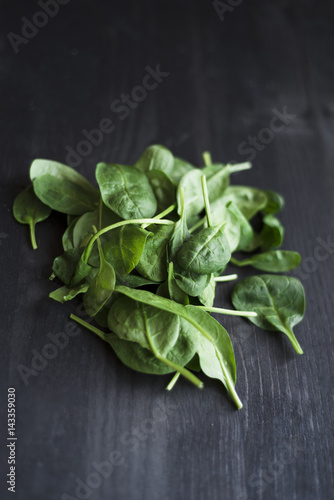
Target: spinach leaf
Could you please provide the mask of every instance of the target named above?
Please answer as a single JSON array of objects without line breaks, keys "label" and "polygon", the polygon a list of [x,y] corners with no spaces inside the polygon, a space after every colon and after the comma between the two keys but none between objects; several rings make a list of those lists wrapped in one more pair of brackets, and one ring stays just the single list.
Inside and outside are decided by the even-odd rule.
[{"label": "spinach leaf", "polygon": [[52,269],[55,274],[65,285],[69,287],[73,276],[76,270],[77,266],[83,252],[79,249],[74,248],[74,249],[67,250],[61,255],[55,258],[53,264]]},{"label": "spinach leaf", "polygon": [[230,202],[234,202],[238,207],[247,220],[249,220],[257,213],[264,208],[267,204],[267,197],[264,191],[255,188],[244,186],[228,186],[222,196],[222,199],[226,206]]},{"label": "spinach leaf", "polygon": [[84,254],[82,253],[76,267],[74,274],[71,279],[70,284],[72,287],[76,285],[86,278],[91,272],[92,271],[92,267],[84,260]]},{"label": "spinach leaf", "polygon": [[267,202],[266,206],[262,209],[262,212],[266,214],[273,214],[277,213],[282,210],[282,209],[284,205],[284,200],[282,196],[276,192],[271,190],[264,190],[264,192],[267,198]]},{"label": "spinach leaf", "polygon": [[166,280],[167,276],[167,245],[173,231],[174,226],[165,226],[149,226],[150,235],[147,239],[139,261],[136,267],[137,271],[144,277],[150,280],[160,282]]},{"label": "spinach leaf", "polygon": [[199,296],[204,290],[208,286],[210,279],[211,274],[200,274],[187,270],[182,269],[176,262],[174,265],[174,277],[179,288],[188,295],[195,297]]},{"label": "spinach leaf", "polygon": [[102,198],[107,207],[124,219],[149,218],[155,214],[157,209],[157,201],[147,176],[142,172],[136,168],[122,165],[99,163],[96,168],[96,178],[100,188]]},{"label": "spinach leaf", "polygon": [[98,247],[100,259],[100,267],[97,275],[91,282],[85,295],[83,300],[86,311],[89,316],[95,316],[110,298],[115,287],[115,282],[116,280],[114,268],[107,262],[100,244]]},{"label": "spinach leaf", "polygon": [[240,238],[237,246],[237,250],[246,251],[250,246],[253,240],[254,236],[254,232],[252,227],[238,206],[232,202],[227,203],[227,210],[235,216],[237,220],[237,223],[240,229]]},{"label": "spinach leaf", "polygon": [[[238,408],[243,407],[235,391],[235,382],[236,378],[235,363],[232,345],[229,337],[225,329],[213,318],[209,314],[195,306],[184,306],[168,299],[156,295],[146,291],[127,288],[128,287],[117,286],[114,290],[137,301],[177,315],[190,323],[199,333],[197,344],[197,350],[200,360],[202,370],[209,376],[215,378],[219,378],[227,388]],[[214,354],[214,358],[210,357]]]},{"label": "spinach leaf", "polygon": [[224,224],[217,225],[219,226],[204,228],[194,235],[187,241],[183,245],[180,249],[177,255],[177,262],[181,268],[187,270],[200,274],[209,274],[217,271],[227,264],[230,259],[231,254],[229,245],[222,229]]},{"label": "spinach leaf", "polygon": [[74,217],[73,219],[68,226],[64,233],[62,237],[62,243],[64,251],[70,250],[74,248],[73,235],[74,228],[76,224],[79,219],[79,217]]},{"label": "spinach leaf", "polygon": [[278,219],[272,214],[264,215],[263,222],[263,227],[260,234],[261,248],[264,251],[270,250],[272,248],[281,246],[283,239],[284,233],[284,229],[282,225]]},{"label": "spinach leaf", "polygon": [[158,212],[162,212],[175,203],[176,193],[176,188],[174,184],[164,172],[160,170],[151,170],[146,173],[156,198],[158,207]]},{"label": "spinach leaf", "polygon": [[232,301],[235,308],[239,310],[246,308],[257,313],[257,317],[249,317],[249,320],[256,325],[266,330],[281,331],[287,335],[291,342],[297,353],[302,354],[303,352],[293,332],[293,327],[301,321],[304,315],[305,309],[305,298],[303,286],[298,279],[286,276],[266,275],[247,277],[237,284],[234,289],[232,295]]},{"label": "spinach leaf", "polygon": [[127,274],[129,275],[122,276],[118,276],[116,277],[116,281],[117,285],[121,285],[126,286],[130,288],[137,288],[150,285],[159,285],[159,282],[154,282],[156,281],[149,280],[139,275],[133,274]]},{"label": "spinach leaf", "polygon": [[168,175],[171,180],[177,184],[178,184],[180,180],[185,174],[191,170],[195,169],[194,168],[190,163],[182,159],[175,157],[174,156],[174,161],[172,169],[169,171]]},{"label": "spinach leaf", "polygon": [[34,250],[37,249],[37,245],[35,235],[35,224],[48,218],[52,210],[51,208],[40,201],[35,194],[32,185],[30,185],[21,192],[15,199],[13,207],[13,213],[16,220],[21,223],[29,225],[30,229],[31,244]]},{"label": "spinach leaf", "polygon": [[216,282],[213,273],[210,278],[209,284],[207,286],[203,291],[198,297],[199,301],[204,305],[210,307],[212,307],[214,303]]},{"label": "spinach leaf", "polygon": [[239,261],[234,258],[231,258],[231,262],[236,265],[240,267],[250,265],[255,268],[267,272],[286,272],[291,270],[295,268],[299,265],[301,258],[299,253],[293,251],[281,250],[274,250],[266,252],[256,254],[242,261]]},{"label": "spinach leaf", "polygon": [[163,172],[168,175],[173,168],[174,160],[173,154],[166,148],[160,145],[151,145],[144,151],[134,166],[142,172],[146,172],[154,170],[158,170]]},{"label": "spinach leaf", "polygon": [[88,289],[88,285],[87,283],[83,283],[73,288],[70,288],[66,286],[63,286],[55,290],[49,294],[49,297],[55,300],[56,301],[63,303],[71,300],[81,293],[85,293]]},{"label": "spinach leaf", "polygon": [[37,178],[45,175],[49,175],[62,181],[68,181],[82,188],[87,193],[87,197],[91,197],[96,201],[98,194],[98,190],[84,177],[72,168],[55,161],[43,159],[35,159],[32,163],[30,169],[30,177],[32,182]]},{"label": "spinach leaf", "polygon": [[134,225],[126,225],[115,229],[112,234],[113,236],[103,247],[106,260],[113,266],[117,275],[122,276],[129,274],[138,264],[143,252],[146,240],[150,234],[149,232]]},{"label": "spinach leaf", "polygon": [[94,196],[88,195],[86,190],[80,185],[66,179],[62,179],[48,174],[37,177],[33,182],[34,192],[41,201],[53,209],[66,214],[75,215],[79,215],[96,208],[98,198]]}]

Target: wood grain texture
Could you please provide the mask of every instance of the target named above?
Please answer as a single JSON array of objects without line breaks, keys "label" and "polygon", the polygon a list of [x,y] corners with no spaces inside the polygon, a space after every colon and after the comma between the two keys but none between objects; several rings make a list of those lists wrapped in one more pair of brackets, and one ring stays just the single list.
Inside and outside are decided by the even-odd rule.
[{"label": "wood grain texture", "polygon": [[[88,2],[73,0],[59,8],[59,13],[15,54],[6,33],[21,33],[23,15],[30,19],[40,9],[35,1],[1,1],[0,76],[1,109],[0,136],[2,162],[0,248],[1,270],[1,455],[1,498],[11,498],[6,486],[5,401],[8,385],[17,390],[17,500],[57,500],[63,498],[114,500],[273,500],[320,500],[333,498],[333,302],[334,248],[318,253],[319,241],[334,241],[333,219],[334,101],[333,85],[334,7],[332,2],[272,0],[239,3],[221,22],[211,2],[119,1]],[[209,150],[217,161],[246,161],[247,155],[239,145],[269,126],[275,110],[296,116],[255,156],[253,171],[237,175],[236,182],[274,189],[283,194],[287,204],[281,216],[286,229],[285,248],[299,250],[304,259],[300,272],[291,273],[303,281],[308,301],[306,318],[295,330],[305,354],[298,357],[282,334],[266,333],[238,318],[219,318],[232,336],[238,369],[237,389],[245,407],[237,413],[219,383],[205,379],[205,391],[199,391],[181,380],[170,394],[163,390],[170,378],[138,374],[127,369],[101,341],[85,331],[68,339],[68,344],[25,384],[17,371],[20,364],[30,367],[35,353],[51,342],[49,335],[64,332],[74,305],[58,305],[47,298],[53,286],[48,280],[52,260],[61,250],[60,238],[65,224],[64,216],[53,215],[49,221],[37,226],[38,251],[30,250],[27,228],[14,222],[11,213],[13,199],[27,182],[30,162],[37,157],[66,161],[66,146],[76,147],[84,138],[82,131],[95,129],[103,118],[111,118],[116,128],[76,168],[93,181],[97,161],[134,162],[144,148],[151,143],[163,143],[176,154],[200,165],[202,151]],[[109,106],[142,82],[147,66],[157,67],[170,74],[123,120]],[[218,289],[216,305],[230,307],[230,283]],[[91,476],[99,463],[113,459],[117,465],[104,470],[106,477]],[[76,490],[78,478],[91,484],[89,491]]]}]

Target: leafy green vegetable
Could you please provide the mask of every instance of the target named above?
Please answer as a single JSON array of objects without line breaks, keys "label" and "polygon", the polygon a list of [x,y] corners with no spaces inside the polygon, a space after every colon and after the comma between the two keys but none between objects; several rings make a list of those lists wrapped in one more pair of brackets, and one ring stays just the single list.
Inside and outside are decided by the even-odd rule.
[{"label": "leafy green vegetable", "polygon": [[96,198],[89,198],[85,189],[71,181],[55,177],[47,174],[37,177],[33,182],[34,191],[38,198],[44,203],[53,209],[66,214],[79,215],[96,208],[97,200]]},{"label": "leafy green vegetable", "polygon": [[106,260],[113,266],[118,276],[123,276],[129,274],[138,264],[143,252],[146,240],[150,233],[149,232],[134,225],[128,225],[114,229],[113,236],[103,247]]},{"label": "leafy green vegetable", "polygon": [[232,301],[236,309],[242,310],[247,306],[248,309],[257,313],[257,317],[250,317],[249,320],[258,326],[266,330],[281,331],[287,335],[291,342],[297,353],[302,354],[303,352],[293,332],[293,327],[301,321],[304,315],[305,309],[305,297],[303,287],[298,279],[286,276],[266,275],[248,277],[238,283],[235,287],[232,294]]},{"label": "leafy green vegetable", "polygon": [[84,296],[84,304],[86,311],[89,316],[95,316],[109,299],[115,287],[116,278],[114,269],[106,260],[101,246],[99,244],[100,267],[97,275],[90,283],[87,291]]},{"label": "leafy green vegetable", "polygon": [[300,262],[301,258],[299,253],[293,251],[281,250],[274,250],[266,252],[256,254],[249,258],[239,261],[234,258],[231,258],[231,262],[232,262],[240,267],[250,265],[255,268],[267,272],[286,272],[291,270],[298,266]]},{"label": "leafy green vegetable", "polygon": [[[59,280],[62,286],[50,293],[50,298],[62,303],[72,300],[82,294],[84,305],[89,316],[94,317],[94,325],[71,314],[71,318],[109,344],[122,362],[133,370],[154,374],[172,374],[166,389],[171,390],[182,376],[199,388],[204,385],[195,373],[201,372],[222,382],[238,408],[243,407],[235,389],[236,368],[232,344],[226,329],[210,315],[215,313],[246,317],[255,324],[267,330],[281,331],[287,335],[298,353],[303,353],[293,333],[293,328],[304,316],[305,299],[302,285],[295,278],[273,275],[254,276],[237,283],[231,298],[236,309],[227,309],[214,306],[216,290],[237,277],[228,273],[227,266],[231,263],[241,267],[248,265],[269,273],[281,273],[295,268],[300,263],[300,255],[296,252],[276,249],[282,245],[284,229],[276,214],[284,207],[283,198],[274,191],[230,184],[231,174],[252,168],[250,163],[232,164],[213,163],[209,152],[203,152],[204,166],[199,168],[180,158],[175,158],[169,150],[160,145],[152,145],[145,150],[134,166],[100,163],[96,167],[97,188],[71,167],[49,160],[35,160],[29,169],[32,185],[16,198],[13,208],[15,219],[30,225],[32,244],[36,247],[34,229],[35,223],[44,220],[53,209],[67,215],[67,224],[62,239],[64,253],[54,259],[50,280]],[[239,261],[232,252],[247,252],[247,258]]]},{"label": "leafy green vegetable", "polygon": [[13,213],[16,220],[21,223],[29,225],[30,229],[31,242],[33,249],[37,249],[37,245],[35,235],[35,224],[48,218],[52,210],[51,208],[40,201],[35,194],[32,185],[30,185],[21,192],[15,199],[13,207]]},{"label": "leafy green vegetable", "polygon": [[171,171],[173,167],[174,162],[174,158],[172,154],[168,149],[163,146],[159,145],[152,145],[147,148],[142,154],[137,162],[136,161],[135,167],[143,172],[158,170],[163,172],[168,175]]},{"label": "leafy green vegetable", "polygon": [[122,165],[99,163],[96,168],[96,178],[100,188],[102,199],[107,206],[118,215],[124,219],[149,218],[155,214],[157,209],[157,201],[148,179],[146,175],[136,168]]}]

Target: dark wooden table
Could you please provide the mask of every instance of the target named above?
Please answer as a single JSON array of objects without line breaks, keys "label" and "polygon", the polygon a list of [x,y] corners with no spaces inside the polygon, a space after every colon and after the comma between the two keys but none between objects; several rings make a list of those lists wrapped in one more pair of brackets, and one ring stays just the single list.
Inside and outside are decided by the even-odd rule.
[{"label": "dark wooden table", "polygon": [[[1,1],[0,76],[1,210],[0,242],[1,270],[1,499],[36,500],[80,499],[109,500],[267,500],[327,500],[333,498],[333,348],[334,204],[333,200],[334,122],[334,2],[298,1],[227,1],[217,9],[210,1],[110,1],[86,2],[81,0],[41,2],[50,13],[41,15],[42,8],[36,1]],[[86,330],[70,330],[68,316],[79,303],[61,306],[47,298],[52,286],[48,279],[53,258],[61,252],[60,237],[66,223],[59,214],[37,227],[38,251],[31,251],[26,228],[12,220],[12,202],[27,181],[30,162],[37,157],[68,161],[93,181],[97,161],[133,162],[147,145],[161,142],[178,155],[200,165],[202,151],[210,150],[215,161],[253,161],[253,171],[238,174],[237,182],[275,189],[283,194],[287,205],[281,216],[286,228],[285,248],[299,250],[304,260],[299,272],[292,273],[300,278],[307,293],[307,315],[295,331],[305,353],[298,357],[282,334],[267,333],[241,320],[221,319],[230,333],[235,349],[238,371],[237,389],[245,407],[237,412],[219,383],[204,378],[206,389],[200,392],[181,379],[171,393],[164,391],[170,377],[154,377],[133,372],[121,364],[110,349]],[[16,388],[16,496],[7,491],[7,387]],[[110,123],[111,119],[115,129],[104,133],[99,145],[84,144],[85,133]],[[216,303],[230,307],[230,285],[220,287]],[[51,348],[59,331],[65,345]],[[151,88],[146,91],[134,88],[145,81]],[[80,156],[67,158],[72,149],[80,151]],[[127,94],[137,97],[125,104]],[[44,351],[50,360],[39,358]]]}]

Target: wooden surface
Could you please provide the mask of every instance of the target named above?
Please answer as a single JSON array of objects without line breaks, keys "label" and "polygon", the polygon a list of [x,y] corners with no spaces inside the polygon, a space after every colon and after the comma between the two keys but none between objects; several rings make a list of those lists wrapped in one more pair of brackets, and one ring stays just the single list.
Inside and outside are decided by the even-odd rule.
[{"label": "wooden surface", "polygon": [[[227,11],[222,22],[210,1],[122,1],[89,2],[71,0],[15,54],[7,33],[21,34],[24,15],[30,20],[39,9],[36,1],[1,1],[0,78],[1,210],[0,245],[1,267],[1,497],[22,500],[54,500],[70,498],[100,500],[267,500],[309,500],[333,498],[333,302],[334,248],[318,251],[319,240],[334,242],[333,218],[334,102],[333,83],[334,9],[333,2],[245,1]],[[47,298],[53,286],[48,280],[52,259],[61,252],[60,236],[65,226],[64,216],[56,215],[37,227],[38,251],[31,251],[26,228],[13,221],[11,210],[14,197],[27,182],[30,162],[37,157],[66,161],[66,146],[76,147],[83,138],[82,130],[96,129],[103,118],[112,118],[115,128],[76,168],[92,180],[97,161],[133,162],[147,145],[161,142],[178,155],[200,165],[202,151],[210,150],[215,161],[244,161],[249,157],[244,151],[249,135],[269,138],[262,129],[269,126],[276,110],[296,116],[256,152],[253,170],[237,175],[236,182],[278,190],[287,200],[281,218],[286,227],[285,248],[298,250],[305,260],[299,275],[307,294],[307,315],[295,331],[305,354],[298,357],[284,336],[260,330],[240,319],[220,318],[233,340],[238,370],[237,389],[245,408],[236,412],[220,383],[204,378],[206,388],[200,392],[181,379],[170,394],[164,389],[170,378],[137,374],[123,366],[108,347],[85,330],[67,339],[69,343],[24,383],[17,367],[29,367],[53,335],[68,329],[69,315],[78,304],[58,305]],[[8,386],[17,388],[17,496],[6,491],[6,399]],[[123,120],[110,107],[112,102],[142,83],[148,69],[158,66],[169,75]],[[220,286],[215,304],[230,307],[230,285]],[[76,491],[78,478],[92,487]],[[105,462],[102,476],[96,473],[95,465]]]}]

